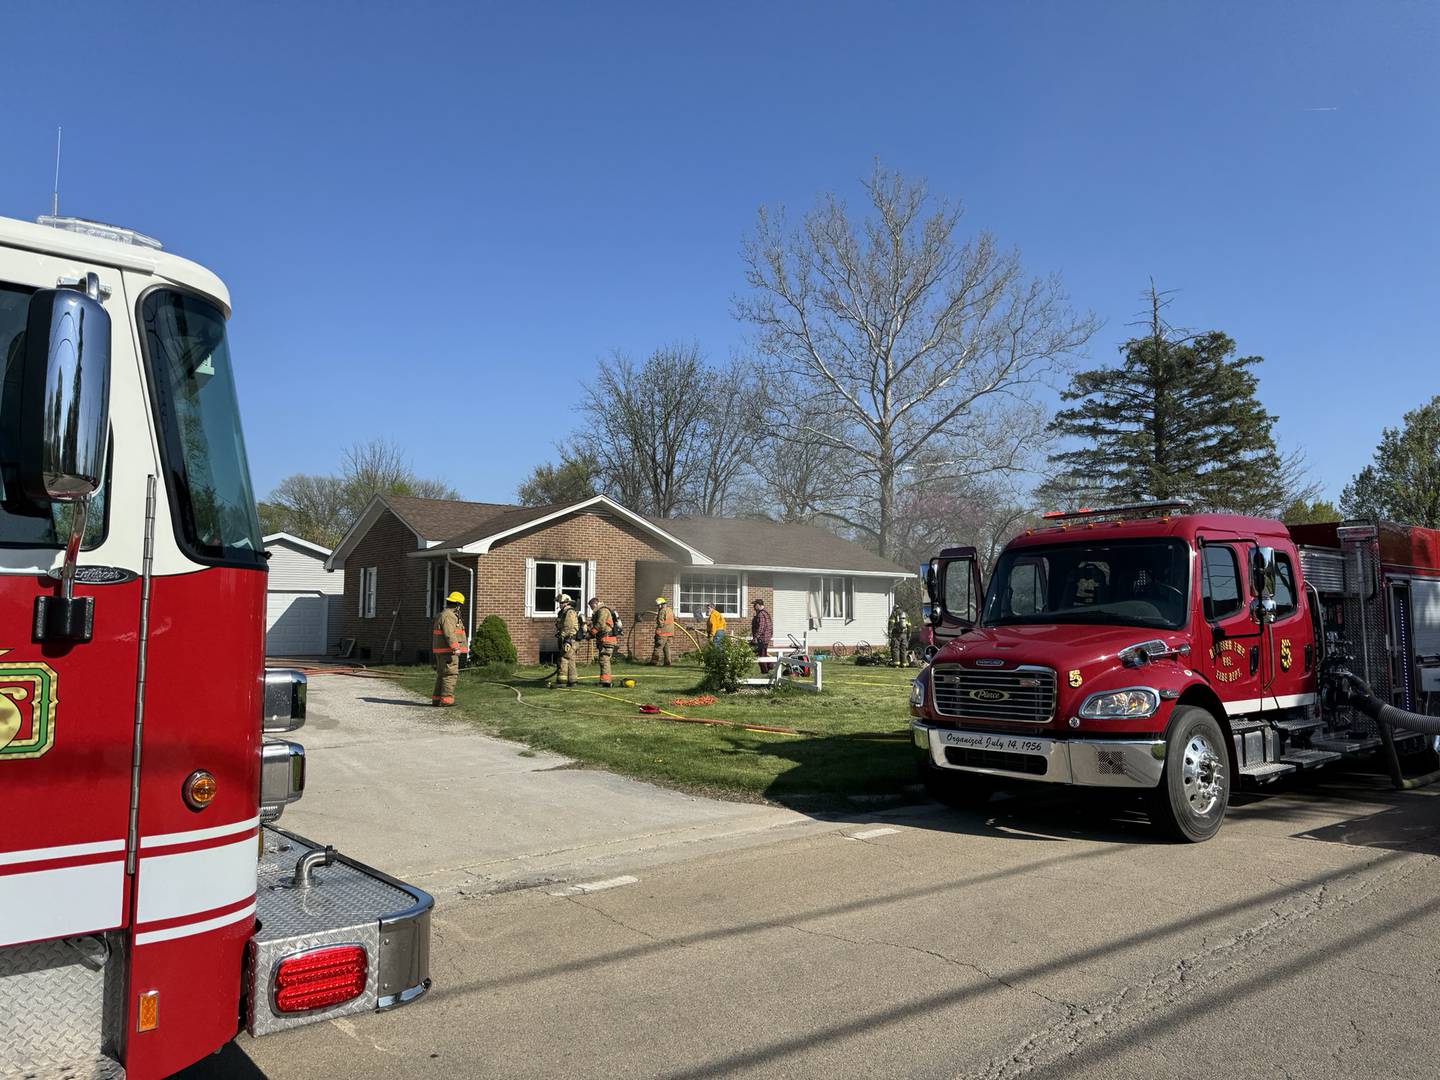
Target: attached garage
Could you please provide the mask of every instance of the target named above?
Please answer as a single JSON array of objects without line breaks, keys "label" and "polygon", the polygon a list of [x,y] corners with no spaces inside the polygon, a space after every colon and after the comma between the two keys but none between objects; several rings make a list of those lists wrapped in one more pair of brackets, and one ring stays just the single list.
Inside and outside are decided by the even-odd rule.
[{"label": "attached garage", "polygon": [[343,576],[325,569],[325,560],[330,556],[330,550],[286,533],[275,533],[264,538],[269,564],[266,621],[266,653],[272,656],[321,656],[331,651],[332,641],[331,626],[338,628],[339,620],[332,614],[343,593]]}]

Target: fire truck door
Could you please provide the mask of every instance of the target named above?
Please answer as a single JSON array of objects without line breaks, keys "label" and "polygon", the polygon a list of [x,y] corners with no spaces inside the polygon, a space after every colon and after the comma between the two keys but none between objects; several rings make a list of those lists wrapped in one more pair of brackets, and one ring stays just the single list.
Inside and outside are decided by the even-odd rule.
[{"label": "fire truck door", "polygon": [[1261,710],[1262,664],[1265,641],[1263,630],[1252,615],[1248,590],[1250,541],[1228,539],[1205,541],[1197,561],[1199,577],[1198,590],[1202,600],[1202,612],[1210,641],[1201,640],[1202,649],[1197,663],[1225,704],[1230,715],[1257,713]]},{"label": "fire truck door", "polygon": [[1305,692],[1313,692],[1316,659],[1313,625],[1302,590],[1297,568],[1291,554],[1276,551],[1275,618],[1265,629],[1264,690],[1267,708],[1290,708],[1310,703]]},{"label": "fire truck door", "polygon": [[[10,490],[0,508],[0,784],[7,821],[0,833],[0,946],[100,931],[124,925],[127,915],[125,867],[136,678],[142,515],[131,508],[144,502],[134,478],[133,458],[148,451],[148,439],[126,417],[139,409],[140,387],[119,271],[0,245],[0,393],[13,395],[24,359],[28,302],[32,292],[97,271],[111,324],[110,433],[107,475],[90,504],[73,595],[93,599],[93,632],[89,641],[36,640],[32,624],[38,597],[57,595],[56,569],[70,520],[62,509],[26,505]],[[0,402],[9,427],[13,400]],[[0,439],[4,457],[12,454],[8,439]]]},{"label": "fire truck door", "polygon": [[934,644],[938,646],[978,625],[984,592],[975,549],[971,547],[944,548],[939,556],[921,566],[921,574],[929,599],[928,612],[933,632]]}]

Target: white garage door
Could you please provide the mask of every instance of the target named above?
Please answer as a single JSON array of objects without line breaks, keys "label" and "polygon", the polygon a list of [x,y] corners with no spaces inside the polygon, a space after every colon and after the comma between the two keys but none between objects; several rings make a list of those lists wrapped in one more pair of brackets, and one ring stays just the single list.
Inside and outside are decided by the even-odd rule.
[{"label": "white garage door", "polygon": [[317,593],[295,593],[271,592],[267,594],[266,651],[268,655],[324,655],[327,650],[327,632],[326,621],[327,597]]}]

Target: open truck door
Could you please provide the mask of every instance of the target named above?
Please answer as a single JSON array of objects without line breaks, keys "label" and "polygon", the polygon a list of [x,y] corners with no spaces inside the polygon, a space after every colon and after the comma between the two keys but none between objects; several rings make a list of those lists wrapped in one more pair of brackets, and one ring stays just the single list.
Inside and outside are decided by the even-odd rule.
[{"label": "open truck door", "polygon": [[933,645],[937,648],[978,625],[984,593],[975,547],[953,547],[945,549],[920,567],[920,573],[925,585],[928,601],[924,606],[924,614],[932,630]]}]

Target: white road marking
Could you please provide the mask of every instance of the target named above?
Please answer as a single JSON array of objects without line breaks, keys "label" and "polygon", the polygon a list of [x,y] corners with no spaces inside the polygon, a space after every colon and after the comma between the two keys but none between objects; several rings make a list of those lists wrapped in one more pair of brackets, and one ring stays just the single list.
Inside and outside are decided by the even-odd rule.
[{"label": "white road marking", "polygon": [[591,893],[636,883],[640,880],[634,876],[627,875],[598,881],[573,885],[562,890],[551,892],[551,896],[568,896]]},{"label": "white road marking", "polygon": [[850,833],[843,834],[848,838],[856,840],[866,840],[885,835],[898,833],[902,830],[894,827],[879,827]]}]

